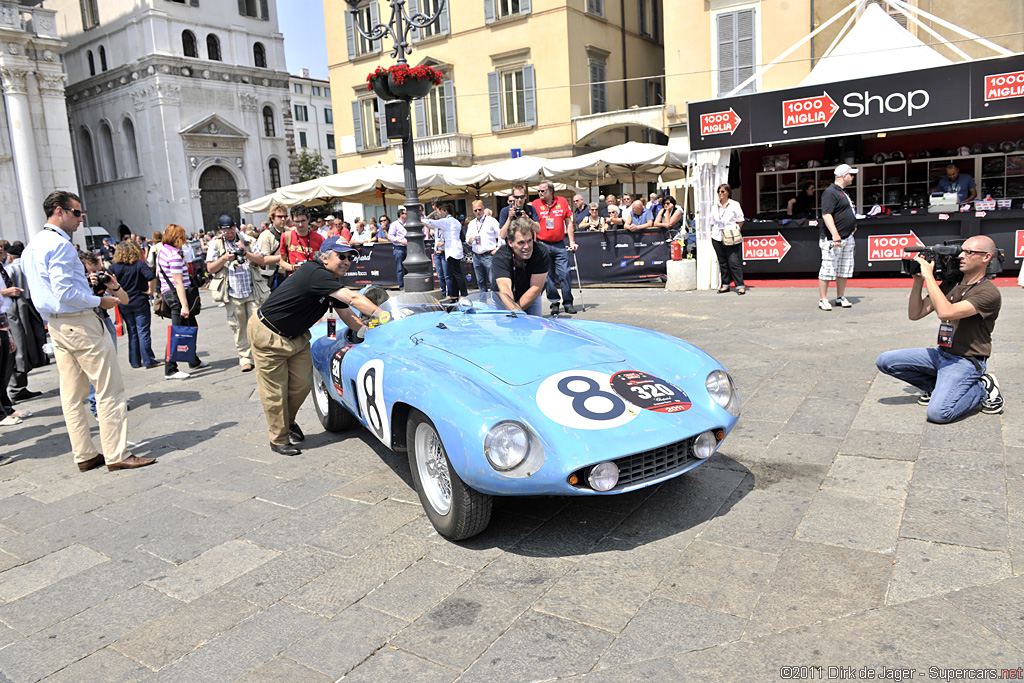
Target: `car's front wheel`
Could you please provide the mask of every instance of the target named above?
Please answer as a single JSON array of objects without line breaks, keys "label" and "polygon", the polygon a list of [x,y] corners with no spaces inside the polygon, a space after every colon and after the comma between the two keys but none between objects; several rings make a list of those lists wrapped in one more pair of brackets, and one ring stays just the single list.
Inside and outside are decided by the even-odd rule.
[{"label": "car's front wheel", "polygon": [[314,384],[313,389],[315,410],[322,425],[327,431],[338,432],[350,429],[356,425],[356,419],[350,412],[331,398],[329,391],[320,373],[314,370]]},{"label": "car's front wheel", "polygon": [[442,442],[432,422],[420,411],[411,410],[407,425],[407,442],[412,477],[420,499],[430,521],[440,534],[451,540],[462,540],[478,534],[488,526],[492,509],[492,498],[469,487],[464,483],[451,465]]}]

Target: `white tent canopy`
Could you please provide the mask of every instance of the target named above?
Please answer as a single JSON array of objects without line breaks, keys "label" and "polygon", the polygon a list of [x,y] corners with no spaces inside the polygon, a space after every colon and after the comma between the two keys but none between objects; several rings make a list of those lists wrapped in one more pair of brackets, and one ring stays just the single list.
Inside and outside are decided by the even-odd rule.
[{"label": "white tent canopy", "polygon": [[[671,151],[665,146],[630,142],[625,144],[573,158],[549,160],[533,156],[525,156],[484,165],[466,167],[416,166],[417,182],[420,200],[459,194],[477,195],[504,191],[519,183],[534,185],[541,180],[550,180],[557,183],[593,182],[603,184],[619,181],[645,182],[658,180],[664,175],[674,180],[685,175],[686,155]],[[288,206],[301,205],[317,205],[340,199],[350,202],[372,204],[392,197],[399,205],[404,199],[404,169],[399,165],[378,164],[369,167],[332,175],[280,188],[273,193],[240,205],[240,211],[249,214],[265,211],[275,202]]]},{"label": "white tent canopy", "polygon": [[869,4],[863,11],[860,17],[840,41],[819,61],[800,85],[813,85],[949,65],[951,61],[915,37],[877,4]]}]

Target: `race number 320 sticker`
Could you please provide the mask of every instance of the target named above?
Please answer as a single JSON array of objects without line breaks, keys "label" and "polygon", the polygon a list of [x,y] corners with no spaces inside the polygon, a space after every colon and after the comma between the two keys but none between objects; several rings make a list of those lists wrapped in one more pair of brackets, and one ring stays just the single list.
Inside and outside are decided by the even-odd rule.
[{"label": "race number 320 sticker", "polygon": [[612,375],[610,384],[613,391],[623,398],[644,409],[666,413],[675,413],[685,411],[691,408],[692,404],[688,396],[683,391],[662,379],[640,371],[622,371]]},{"label": "race number 320 sticker", "polygon": [[609,374],[588,370],[570,370],[554,374],[543,381],[537,391],[537,405],[547,417],[558,423],[571,428],[597,430],[618,427],[634,419],[640,412],[637,406],[612,391]]}]

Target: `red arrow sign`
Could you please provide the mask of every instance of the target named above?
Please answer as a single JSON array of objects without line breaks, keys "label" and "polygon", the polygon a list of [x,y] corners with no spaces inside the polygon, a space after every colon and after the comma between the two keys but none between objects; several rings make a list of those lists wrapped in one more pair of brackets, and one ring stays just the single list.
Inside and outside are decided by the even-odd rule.
[{"label": "red arrow sign", "polygon": [[725,133],[733,134],[737,129],[741,119],[731,107],[728,111],[715,112],[700,115],[700,132],[701,136]]},{"label": "red arrow sign", "polygon": [[791,245],[780,232],[773,236],[749,236],[743,238],[743,260],[770,260],[774,259],[780,262],[791,249]]},{"label": "red arrow sign", "polygon": [[924,247],[922,242],[912,231],[908,234],[884,235],[872,235],[868,237],[868,261],[894,261],[904,259],[911,259],[916,255],[905,253],[904,248],[910,246]]},{"label": "red arrow sign", "polygon": [[823,124],[827,127],[839,108],[835,101],[825,91],[824,95],[793,100],[787,100],[782,103],[783,111],[783,127],[787,128]]},{"label": "red arrow sign", "polygon": [[985,102],[1021,97],[1024,96],[1024,71],[1013,72],[993,75],[987,75],[985,78]]},{"label": "red arrow sign", "polygon": [[1016,230],[1015,249],[1015,258],[1024,258],[1024,230]]}]

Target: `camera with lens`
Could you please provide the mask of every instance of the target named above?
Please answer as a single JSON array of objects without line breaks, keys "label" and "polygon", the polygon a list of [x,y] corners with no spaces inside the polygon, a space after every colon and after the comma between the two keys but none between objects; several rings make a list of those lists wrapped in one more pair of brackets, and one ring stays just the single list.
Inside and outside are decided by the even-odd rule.
[{"label": "camera with lens", "polygon": [[518,207],[514,209],[514,214],[516,218],[521,218],[524,214],[524,210]]},{"label": "camera with lens", "polygon": [[[963,239],[946,241],[941,245],[935,245],[922,247],[910,246],[903,248],[906,253],[919,253],[927,261],[934,264],[934,274],[936,281],[946,283],[956,283],[962,279],[959,256],[962,250]],[[991,278],[1002,271],[1003,251],[999,248],[996,258],[992,258],[989,262],[986,271],[986,277]],[[911,259],[901,259],[901,272],[906,275],[913,275],[921,272],[920,264]]]},{"label": "camera with lens", "polygon": [[234,247],[230,248],[230,252],[235,256],[235,262],[238,264],[244,264],[246,261],[246,251],[244,247]]},{"label": "camera with lens", "polygon": [[95,273],[96,284],[93,287],[93,293],[98,296],[101,296],[106,290],[108,284],[110,283],[111,279],[110,275],[105,272],[101,271]]}]

